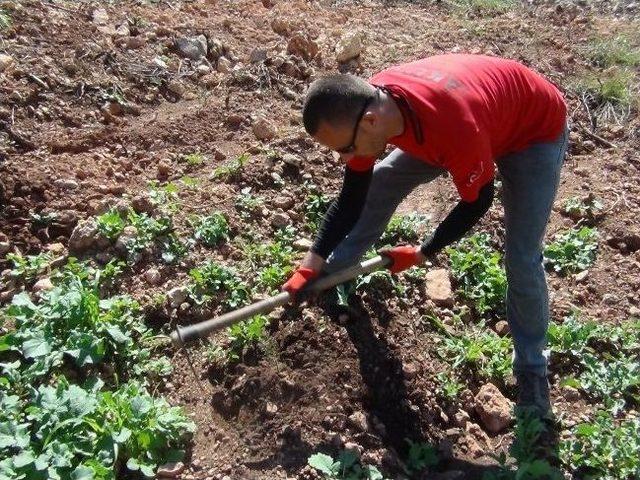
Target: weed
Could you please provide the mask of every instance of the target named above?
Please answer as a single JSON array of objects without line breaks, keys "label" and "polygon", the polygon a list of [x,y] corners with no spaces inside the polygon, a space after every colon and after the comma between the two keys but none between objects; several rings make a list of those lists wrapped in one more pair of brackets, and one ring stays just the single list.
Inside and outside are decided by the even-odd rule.
[{"label": "weed", "polygon": [[285,228],[277,231],[274,236],[275,241],[267,244],[263,244],[249,243],[243,247],[245,257],[251,266],[251,270],[258,271],[257,280],[257,285],[263,288],[266,288],[269,293],[275,293],[293,270],[294,258],[294,251],[290,244],[292,242],[295,231],[291,228]]},{"label": "weed", "polygon": [[255,215],[260,207],[262,207],[264,203],[261,198],[251,193],[251,187],[244,187],[241,191],[237,197],[235,203],[236,208],[240,211],[240,215],[245,219]]},{"label": "weed", "polygon": [[598,38],[591,42],[588,51],[588,55],[595,66],[607,68],[618,65],[633,67],[640,65],[640,49],[632,45],[627,37],[623,35],[605,38]]},{"label": "weed", "polygon": [[317,231],[320,226],[325,214],[332,201],[321,193],[313,191],[307,196],[304,209],[305,210],[306,224],[307,228],[313,232]]},{"label": "weed", "polygon": [[267,317],[263,315],[258,315],[248,320],[237,323],[228,328],[228,337],[230,342],[226,350],[226,356],[230,361],[234,361],[242,359],[247,349],[255,347],[263,342],[266,334],[265,329],[268,323]]},{"label": "weed", "polygon": [[169,234],[163,242],[162,259],[169,264],[174,264],[187,255],[191,243],[181,241],[175,234]]},{"label": "weed", "polygon": [[57,219],[57,215],[55,212],[45,213],[33,213],[33,212],[29,215],[31,219],[34,226],[39,227],[47,227],[51,225]]},{"label": "weed", "polygon": [[586,198],[582,199],[578,197],[571,197],[565,202],[564,211],[568,216],[577,221],[590,222],[594,222],[600,215],[603,209],[603,205],[593,194],[589,194]]},{"label": "weed", "polygon": [[166,214],[175,213],[178,209],[178,193],[179,189],[178,186],[171,182],[168,183],[162,187],[157,181],[151,181],[150,186],[149,197],[152,203],[157,206],[160,210]]},{"label": "weed", "polygon": [[633,418],[616,422],[607,412],[601,411],[596,414],[594,420],[577,425],[566,439],[560,443],[560,455],[564,462],[570,470],[576,472],[579,478],[594,479],[634,479],[640,477],[640,457],[638,453],[640,449],[640,419]]},{"label": "weed", "polygon": [[545,248],[544,252],[546,264],[550,266],[557,272],[563,275],[582,271],[590,267],[595,260],[596,256],[597,242],[597,232],[594,228],[586,227],[582,227],[579,229],[572,229],[567,232],[556,235],[555,240]]},{"label": "weed", "polygon": [[328,455],[320,453],[316,453],[308,458],[308,464],[323,474],[325,479],[360,480],[383,480],[383,476],[375,466],[362,466],[358,461],[356,454],[348,450],[343,450],[335,461]]},{"label": "weed", "polygon": [[211,302],[214,299],[223,296],[225,305],[232,309],[237,308],[247,303],[249,299],[250,295],[249,289],[241,280],[234,271],[213,262],[207,262],[197,268],[191,269],[189,273],[191,280],[189,287],[190,297],[199,305]]},{"label": "weed", "polygon": [[419,231],[428,224],[428,217],[415,213],[407,215],[394,215],[391,219],[378,242],[379,245],[394,245],[401,242],[411,243],[420,239]]},{"label": "weed", "polygon": [[126,226],[126,222],[115,208],[111,208],[106,212],[96,218],[98,229],[103,236],[112,241],[116,240],[120,235]]},{"label": "weed", "polygon": [[229,239],[229,225],[224,215],[219,212],[215,212],[210,215],[203,217],[198,217],[192,221],[192,224],[195,228],[194,235],[195,239],[204,245],[209,247],[213,247]]},{"label": "weed", "polygon": [[453,372],[441,372],[437,374],[436,379],[438,380],[438,384],[437,393],[446,399],[452,401],[456,399],[460,393],[466,386],[458,380]]},{"label": "weed", "polygon": [[200,182],[197,178],[195,178],[187,176],[183,176],[180,180],[180,181],[186,188],[191,189],[196,189],[198,186]]},{"label": "weed", "polygon": [[223,179],[228,180],[237,177],[250,157],[249,153],[245,153],[235,158],[235,159],[230,162],[221,166],[215,168],[212,173],[211,176],[212,179]]},{"label": "weed", "polygon": [[387,270],[379,270],[374,272],[358,277],[355,284],[355,291],[365,290],[365,288],[370,289],[386,289],[389,285],[398,297],[403,296],[407,288],[399,281]]},{"label": "weed", "polygon": [[637,393],[640,386],[640,361],[626,356],[608,356],[602,360],[593,355],[584,355],[582,359],[584,370],[578,379],[581,388],[598,398],[602,399],[606,407],[616,411],[625,406],[624,396],[635,390],[637,399],[640,398]]},{"label": "weed", "polygon": [[406,440],[409,444],[409,449],[408,456],[405,462],[407,474],[411,475],[416,474],[424,469],[435,466],[439,463],[439,461],[436,448],[432,445],[422,442],[414,442],[410,440]]},{"label": "weed", "polygon": [[8,12],[0,7],[0,30],[8,29],[11,25],[11,18]]},{"label": "weed", "polygon": [[205,161],[205,157],[202,153],[198,152],[197,152],[189,154],[185,155],[184,154],[181,158],[182,161],[186,162],[188,166],[195,166],[202,165]]},{"label": "weed", "polygon": [[471,331],[466,331],[460,336],[451,335],[442,338],[443,348],[440,354],[443,358],[450,362],[451,368],[455,369],[461,366],[469,367],[483,378],[504,380],[511,372],[511,359],[512,343],[509,337],[501,337],[481,325]]},{"label": "weed", "polygon": [[631,69],[623,67],[612,67],[603,72],[578,79],[574,84],[573,88],[589,109],[592,122],[595,126],[598,120],[619,122],[628,117],[631,107],[636,98],[638,88],[636,76]]},{"label": "weed", "polygon": [[459,282],[462,295],[473,302],[476,310],[481,314],[489,312],[501,313],[504,309],[504,300],[506,293],[507,281],[505,272],[501,264],[501,255],[490,247],[490,236],[486,234],[477,234],[466,238],[459,242],[455,248],[450,247],[445,250],[449,256],[453,276]]},{"label": "weed", "polygon": [[449,0],[448,3],[452,5],[454,8],[463,10],[469,13],[473,13],[483,15],[494,15],[504,13],[518,5],[515,0]]},{"label": "weed", "polygon": [[145,213],[140,213],[130,210],[127,217],[128,224],[136,228],[136,236],[131,239],[127,245],[127,250],[131,257],[147,248],[153,243],[156,238],[169,235],[172,229],[171,220],[167,217],[160,217],[156,218],[150,217]]},{"label": "weed", "polygon": [[12,262],[13,266],[11,276],[15,278],[20,278],[25,282],[32,282],[43,272],[48,268],[53,258],[52,254],[48,252],[44,252],[37,255],[28,255],[24,256],[18,253],[9,253],[6,255],[6,259]]}]

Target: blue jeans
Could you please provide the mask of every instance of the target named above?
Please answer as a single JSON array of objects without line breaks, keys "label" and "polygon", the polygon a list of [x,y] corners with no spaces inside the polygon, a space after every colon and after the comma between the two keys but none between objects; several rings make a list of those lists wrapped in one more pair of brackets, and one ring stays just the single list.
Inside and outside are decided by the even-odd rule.
[{"label": "blue jeans", "polygon": [[[496,164],[502,178],[502,189],[506,235],[505,260],[508,284],[506,303],[507,317],[514,343],[514,373],[529,372],[544,376],[547,368],[546,335],[549,319],[549,303],[545,273],[542,263],[542,243],[559,182],[560,173],[568,143],[568,132],[566,128],[555,142],[534,144],[524,150],[497,158]],[[399,204],[416,186],[430,181],[445,173],[444,169],[429,165],[396,149],[375,166],[369,192],[362,214],[353,229],[328,258],[325,271],[332,272],[356,263],[381,235]]]}]

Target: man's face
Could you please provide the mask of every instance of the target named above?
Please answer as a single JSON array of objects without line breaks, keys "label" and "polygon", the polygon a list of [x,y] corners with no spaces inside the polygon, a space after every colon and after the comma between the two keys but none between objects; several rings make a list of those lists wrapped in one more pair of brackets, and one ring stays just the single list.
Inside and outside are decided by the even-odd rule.
[{"label": "man's face", "polygon": [[345,163],[355,156],[364,157],[378,157],[384,152],[387,144],[385,136],[380,127],[378,115],[374,112],[370,111],[366,111],[356,125],[332,125],[325,122],[321,123],[318,130],[314,136],[315,140],[327,147],[339,153]]}]

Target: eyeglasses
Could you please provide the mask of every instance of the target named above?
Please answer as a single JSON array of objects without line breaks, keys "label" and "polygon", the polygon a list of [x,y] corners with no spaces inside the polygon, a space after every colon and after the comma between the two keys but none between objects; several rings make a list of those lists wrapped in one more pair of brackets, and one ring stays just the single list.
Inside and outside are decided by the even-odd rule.
[{"label": "eyeglasses", "polygon": [[375,97],[371,97],[367,99],[364,103],[355,123],[355,124],[351,141],[348,145],[342,148],[336,149],[336,153],[345,154],[353,153],[356,148],[355,141],[356,143],[357,136],[359,129],[359,124],[363,117],[368,107],[371,103],[377,96]]}]

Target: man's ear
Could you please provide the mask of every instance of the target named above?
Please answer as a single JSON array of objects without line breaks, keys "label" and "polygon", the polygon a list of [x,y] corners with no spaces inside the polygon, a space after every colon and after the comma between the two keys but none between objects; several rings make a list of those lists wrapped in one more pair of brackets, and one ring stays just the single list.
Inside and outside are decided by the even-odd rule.
[{"label": "man's ear", "polygon": [[362,122],[367,128],[372,127],[376,127],[379,122],[379,116],[376,112],[369,110],[366,111],[362,118]]}]

